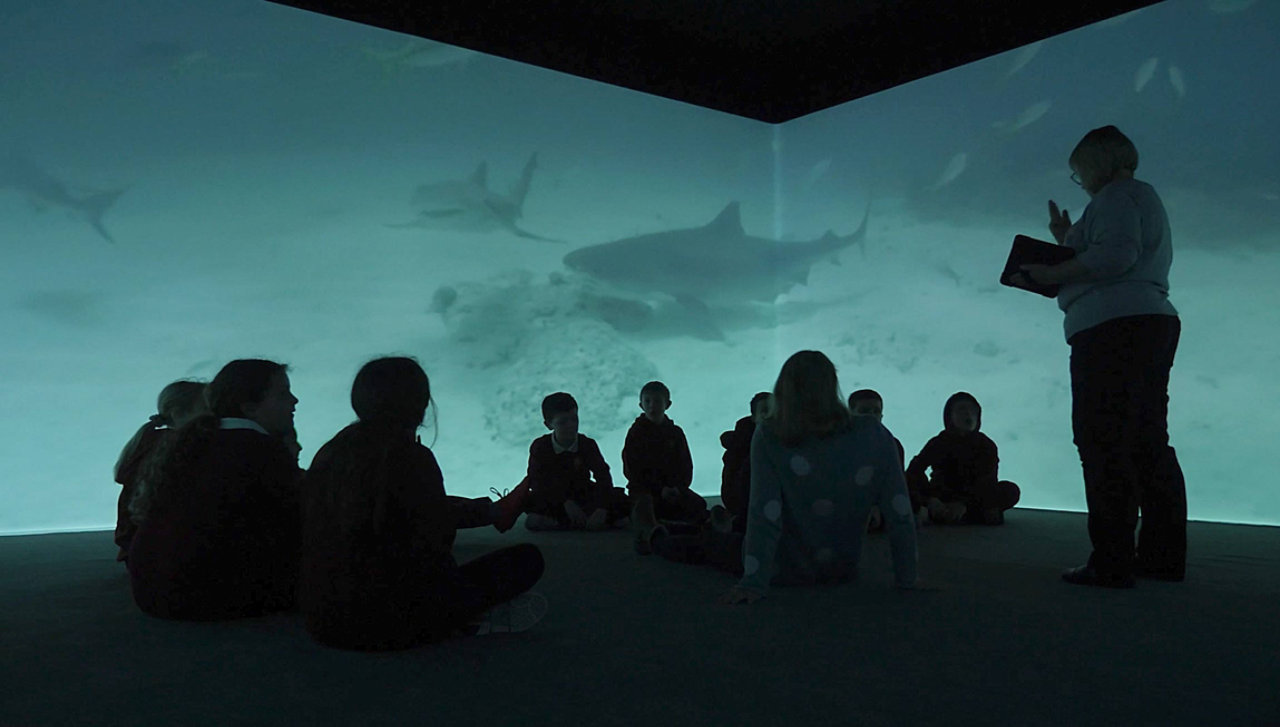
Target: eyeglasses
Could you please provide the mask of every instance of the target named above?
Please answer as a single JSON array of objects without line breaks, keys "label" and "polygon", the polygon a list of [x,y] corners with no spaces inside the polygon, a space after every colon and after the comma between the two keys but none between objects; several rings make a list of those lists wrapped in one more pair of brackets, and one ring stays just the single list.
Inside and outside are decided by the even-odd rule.
[{"label": "eyeglasses", "polygon": [[1070,180],[1078,186],[1082,186],[1082,183],[1077,173],[1073,171],[1073,172],[1070,176]]}]

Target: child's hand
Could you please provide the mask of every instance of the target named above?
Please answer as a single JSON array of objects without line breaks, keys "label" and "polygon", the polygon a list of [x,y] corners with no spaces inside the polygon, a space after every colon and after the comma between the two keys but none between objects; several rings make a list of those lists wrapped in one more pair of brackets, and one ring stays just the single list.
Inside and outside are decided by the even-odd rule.
[{"label": "child's hand", "polygon": [[719,603],[727,605],[732,605],[741,603],[750,604],[755,602],[763,598],[765,594],[752,590],[735,586],[719,598]]},{"label": "child's hand", "polygon": [[669,503],[673,503],[678,500],[679,490],[673,487],[664,487],[661,492],[661,496],[663,500]]}]

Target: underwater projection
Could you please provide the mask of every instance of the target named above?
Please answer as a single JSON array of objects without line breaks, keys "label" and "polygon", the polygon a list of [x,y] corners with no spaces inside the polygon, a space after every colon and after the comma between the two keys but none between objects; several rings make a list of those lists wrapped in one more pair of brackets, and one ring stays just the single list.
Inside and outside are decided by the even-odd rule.
[{"label": "underwater projection", "polygon": [[722,452],[719,440],[796,349],[821,349],[837,364],[844,392],[873,387],[885,398],[885,422],[912,455],[942,428],[942,405],[953,392],[970,391],[983,406],[982,428],[1000,447],[1000,475],[1021,485],[1023,507],[1084,510],[1082,475],[1071,436],[1068,351],[1055,302],[997,284],[1013,235],[1048,238],[1048,200],[1078,215],[1089,199],[1069,178],[1067,155],[1086,130],[1116,123],[1142,152],[1137,176],[1162,193],[1175,236],[1170,296],[1184,323],[1170,389],[1170,434],[1186,475],[1191,519],[1280,524],[1280,498],[1266,452],[1280,437],[1273,372],[1280,370],[1280,141],[1279,3],[1172,0],[775,127],[473,52],[255,0],[0,2],[0,316],[0,460],[5,466],[0,533],[111,528],[119,489],[111,475],[119,450],[152,412],[160,389],[175,379],[209,380],[228,359],[263,357],[290,364],[302,465],[352,417],[348,388],[360,364],[380,354],[414,355],[430,374],[435,403],[422,438],[435,449],[451,493],[476,497],[514,486],[524,474],[530,441],[546,431],[538,408],[543,395],[565,389],[578,399],[582,431],[596,439],[614,470],[644,382],[664,380],[695,457],[695,491],[718,495]]}]

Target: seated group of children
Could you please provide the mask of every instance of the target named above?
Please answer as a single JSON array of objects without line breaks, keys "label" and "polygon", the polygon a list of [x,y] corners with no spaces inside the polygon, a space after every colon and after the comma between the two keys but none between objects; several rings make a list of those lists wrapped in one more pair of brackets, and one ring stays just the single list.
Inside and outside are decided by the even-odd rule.
[{"label": "seated group of children", "polygon": [[[504,532],[524,513],[528,530],[601,530],[632,525],[636,551],[688,563],[706,563],[743,577],[748,513],[777,522],[781,493],[752,510],[752,459],[758,424],[771,414],[771,394],[762,391],[751,399],[751,415],[720,436],[725,449],[721,488],[724,503],[708,511],[706,500],[691,490],[694,463],[683,431],[666,415],[672,396],[663,382],[648,381],[639,392],[640,414],[627,432],[622,458],[626,489],[614,487],[609,467],[594,439],[580,433],[576,400],[564,391],[546,396],[540,409],[549,433],[531,443],[527,477],[514,490],[495,501],[447,496],[433,455],[414,435],[431,401],[426,375],[413,359],[389,358],[366,363],[353,385],[352,404],[359,418],[318,451],[309,471],[301,470],[286,366],[259,360],[232,361],[209,385],[178,381],[161,391],[157,412],[125,447],[115,469],[121,490],[116,542],[131,574],[135,599],[148,614],[172,618],[217,619],[259,614],[302,605],[311,634],[324,643],[351,648],[399,648],[456,632],[473,633],[525,629],[545,613],[545,600],[527,591],[543,573],[542,556],[532,544],[505,548],[459,566],[450,555],[455,529],[491,525]],[[917,522],[998,524],[1019,498],[1017,485],[996,479],[996,445],[979,431],[982,410],[971,394],[957,393],[944,406],[944,427],[905,468],[903,446],[878,424],[884,404],[877,392],[862,389],[849,397],[846,414],[878,421],[856,437],[885,437],[883,465],[895,470],[857,510],[865,528],[886,528],[877,503],[893,501],[895,554],[914,553],[914,542],[896,525]],[[822,498],[813,507],[821,520],[832,503]],[[903,566],[902,583],[914,582],[914,568]],[[407,582],[396,573],[436,574]]]}]

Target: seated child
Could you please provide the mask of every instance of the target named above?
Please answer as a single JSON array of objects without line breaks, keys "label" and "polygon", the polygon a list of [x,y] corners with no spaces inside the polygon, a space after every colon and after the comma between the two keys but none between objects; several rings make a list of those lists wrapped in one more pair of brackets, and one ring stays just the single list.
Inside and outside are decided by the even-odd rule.
[{"label": "seated child", "polygon": [[545,561],[537,547],[527,543],[493,551],[461,565],[453,557],[456,512],[444,490],[443,476],[433,453],[414,438],[431,400],[429,380],[415,359],[397,357],[376,359],[363,366],[352,384],[351,402],[359,420],[343,429],[317,452],[303,487],[303,530],[299,602],[307,630],[317,642],[339,648],[377,651],[406,648],[460,634],[475,635],[523,631],[533,626],[546,612],[546,599],[529,591],[542,575]]},{"label": "seated child", "polygon": [[[882,422],[883,416],[883,399],[877,391],[870,389],[861,389],[850,394],[848,401],[848,407],[852,416],[867,416]],[[873,506],[868,525],[868,531],[878,532],[884,530],[884,521],[883,516],[878,506]],[[905,466],[905,451],[899,440],[895,436],[893,440],[898,452],[900,462]],[[913,503],[913,512],[920,509]]]},{"label": "seated child", "polygon": [[[958,392],[949,398],[944,407],[944,430],[928,442],[907,468],[906,477],[913,496],[924,501],[930,521],[937,523],[979,523],[993,525],[1004,523],[1004,511],[1016,505],[1020,498],[1020,490],[1016,484],[998,479],[998,457],[996,443],[979,431],[981,424],[981,408],[976,398],[966,392]],[[931,476],[926,476],[926,469],[931,469]]]},{"label": "seated child", "polygon": [[552,432],[534,440],[530,447],[527,481],[530,489],[527,505],[526,527],[531,530],[566,529],[583,529],[596,531],[616,526],[629,515],[629,504],[623,489],[613,487],[610,470],[594,440],[579,433],[578,407],[574,398],[566,392],[556,392],[543,399],[542,406],[543,422]]},{"label": "seated child", "polygon": [[137,528],[130,515],[129,510],[143,462],[158,449],[162,441],[192,419],[205,413],[207,408],[204,397],[206,385],[199,382],[180,380],[171,383],[164,387],[158,396],[156,413],[136,432],[123,449],[115,466],[115,479],[122,487],[117,506],[117,522],[114,541],[118,548],[116,561],[126,561],[130,545]]},{"label": "seated child", "polygon": [[218,620],[258,616],[292,608],[296,602],[300,541],[300,469],[282,440],[293,426],[295,404],[285,364],[249,358],[230,362],[221,369],[204,391],[209,410],[177,429],[145,463],[129,511],[137,526],[127,559],[134,599],[141,610],[157,617],[188,620]]},{"label": "seated child", "polygon": [[[684,432],[665,413],[671,404],[669,389],[661,381],[650,381],[641,388],[639,405],[643,413],[635,421],[627,433],[622,454],[624,475],[628,482],[627,491],[634,508],[644,506],[644,498],[650,498],[658,520],[689,525],[693,530],[708,517],[706,501],[690,489],[693,475],[693,462]],[[648,552],[637,538],[637,549],[643,553]]]},{"label": "seated child", "polygon": [[750,488],[750,445],[756,426],[767,413],[770,392],[759,392],[753,396],[750,402],[751,415],[738,420],[733,430],[723,432],[720,436],[720,442],[724,448],[721,493],[723,505],[712,508],[711,517],[717,521],[723,518],[730,519],[733,532],[744,533]]},{"label": "seated child", "polygon": [[[859,565],[864,527],[872,505],[882,505],[889,523],[889,536],[896,584],[902,589],[918,588],[916,537],[901,467],[896,459],[891,435],[877,422],[867,417],[851,417],[839,389],[835,368],[825,354],[803,350],[790,357],[779,372],[768,415],[756,428],[751,449],[751,496],[746,534],[731,542],[730,534],[718,539],[722,550],[737,545],[739,583],[720,599],[725,603],[752,602],[765,596],[771,586],[836,583],[854,579]],[[645,535],[653,551],[667,557],[673,543],[681,545],[687,536],[676,536],[637,507],[635,519],[645,521]],[[704,547],[701,561],[719,566],[724,556]]]}]

